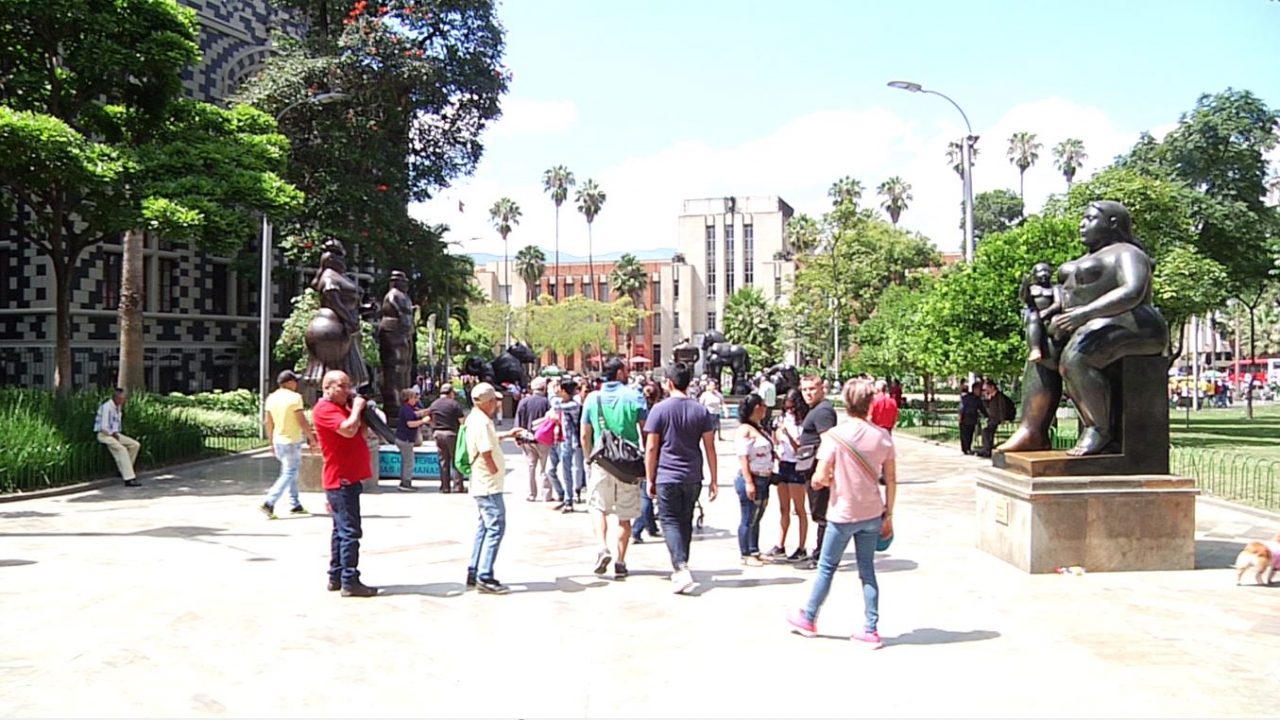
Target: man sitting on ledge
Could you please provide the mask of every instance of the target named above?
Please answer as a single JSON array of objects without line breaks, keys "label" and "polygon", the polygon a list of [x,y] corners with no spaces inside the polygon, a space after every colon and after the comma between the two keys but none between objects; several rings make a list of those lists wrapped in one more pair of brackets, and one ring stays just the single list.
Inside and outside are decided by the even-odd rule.
[{"label": "man sitting on ledge", "polygon": [[122,410],[127,400],[127,395],[124,389],[116,388],[112,396],[99,407],[94,422],[94,430],[100,443],[106,445],[117,465],[125,486],[138,488],[141,484],[136,477],[134,466],[140,450],[140,443],[122,433]]}]

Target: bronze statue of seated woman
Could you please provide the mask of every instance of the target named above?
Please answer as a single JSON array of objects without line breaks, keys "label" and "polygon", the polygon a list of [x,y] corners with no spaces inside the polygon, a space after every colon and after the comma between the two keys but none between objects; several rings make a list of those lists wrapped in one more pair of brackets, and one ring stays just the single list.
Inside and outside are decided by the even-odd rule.
[{"label": "bronze statue of seated woman", "polygon": [[1058,272],[1062,308],[1051,320],[1047,354],[1038,362],[1027,362],[1023,380],[1022,420],[1019,428],[998,450],[1005,452],[1049,449],[1049,430],[1064,389],[1076,405],[1083,429],[1071,455],[1090,455],[1104,452],[1116,436],[1113,397],[1115,390],[1105,368],[1127,356],[1162,355],[1168,346],[1169,332],[1165,320],[1152,304],[1152,260],[1133,236],[1131,213],[1120,203],[1100,200],[1090,205],[1080,224],[1080,236],[1089,253],[1061,265]]}]

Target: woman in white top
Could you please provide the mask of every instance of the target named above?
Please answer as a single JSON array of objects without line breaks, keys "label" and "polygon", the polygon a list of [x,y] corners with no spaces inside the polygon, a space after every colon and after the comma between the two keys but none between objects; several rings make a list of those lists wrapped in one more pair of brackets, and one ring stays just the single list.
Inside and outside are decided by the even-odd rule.
[{"label": "woman in white top", "polygon": [[[797,473],[796,463],[801,427],[808,408],[798,388],[788,392],[783,401],[783,412],[775,430],[774,441],[778,459],[778,500],[780,512],[780,538],[777,545],[768,553],[768,557],[798,562],[808,559],[806,548],[808,527],[807,496],[805,481],[807,473]],[[792,511],[798,518],[798,547],[791,555],[787,555],[785,548]]]},{"label": "woman in white top", "polygon": [[709,380],[705,389],[699,397],[699,401],[716,419],[716,427],[717,439],[722,440],[721,427],[720,420],[722,416],[723,404],[723,397],[718,389],[717,384],[714,380]]},{"label": "woman in white top", "polygon": [[743,564],[753,566],[763,565],[759,548],[759,525],[767,504],[773,469],[774,452],[773,443],[761,425],[768,408],[759,395],[752,393],[744,397],[739,407],[739,418],[741,422],[735,441],[735,446],[740,468],[734,483],[740,501],[741,517],[738,532],[738,540]]}]

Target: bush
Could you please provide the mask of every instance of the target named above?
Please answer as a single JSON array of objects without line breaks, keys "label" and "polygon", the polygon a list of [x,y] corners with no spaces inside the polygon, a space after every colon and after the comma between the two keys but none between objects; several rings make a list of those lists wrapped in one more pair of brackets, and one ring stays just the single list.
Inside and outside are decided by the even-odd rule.
[{"label": "bush", "polygon": [[258,412],[258,397],[256,393],[246,389],[238,389],[233,391],[225,392],[218,390],[190,395],[174,392],[166,396],[157,396],[160,401],[169,405],[181,407],[197,407],[211,410],[231,412],[249,416],[256,416]]}]

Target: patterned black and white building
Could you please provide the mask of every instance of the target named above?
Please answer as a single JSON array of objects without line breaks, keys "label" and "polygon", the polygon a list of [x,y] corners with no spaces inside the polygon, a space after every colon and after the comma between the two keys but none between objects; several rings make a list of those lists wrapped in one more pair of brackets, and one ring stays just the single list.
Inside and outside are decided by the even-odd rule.
[{"label": "patterned black and white building", "polygon": [[[255,250],[244,253],[245,272],[239,272],[231,259],[210,256],[192,248],[148,236],[145,253],[145,334],[148,389],[159,392],[257,387],[259,310]],[[53,387],[55,322],[53,276],[51,263],[20,238],[0,238],[0,386]],[[268,0],[180,0],[199,14],[202,62],[184,74],[189,96],[217,103],[230,95],[243,80],[261,68],[270,52],[270,36],[274,29],[291,30],[290,19]],[[75,388],[112,386],[116,382],[119,352],[116,312],[120,296],[121,248],[118,244],[100,244],[83,253],[78,262],[71,303],[72,357],[72,384]],[[289,272],[287,279],[276,283],[271,313],[277,324],[289,314],[289,301],[298,291],[302,279]],[[246,237],[246,248],[257,248],[258,238]]]}]

